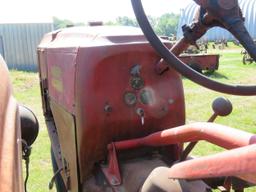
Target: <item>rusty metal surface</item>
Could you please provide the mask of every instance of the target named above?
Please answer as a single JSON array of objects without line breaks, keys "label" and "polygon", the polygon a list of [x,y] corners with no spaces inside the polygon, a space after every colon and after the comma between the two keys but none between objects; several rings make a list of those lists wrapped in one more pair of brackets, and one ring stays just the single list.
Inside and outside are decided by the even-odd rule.
[{"label": "rusty metal surface", "polygon": [[64,110],[64,108],[60,105],[53,101],[50,102],[50,103],[53,116],[58,135],[58,139],[60,144],[62,160],[62,168],[63,166],[64,170],[62,173],[63,179],[65,183],[68,190],[74,191],[78,191],[78,186],[79,180],[77,160],[76,138],[75,122],[74,119],[73,115]]},{"label": "rusty metal surface", "polygon": [[125,192],[139,191],[143,184],[146,179],[152,170],[156,167],[162,166],[166,166],[166,165],[163,161],[158,158],[154,158],[150,159],[136,159],[121,163],[121,169],[123,180],[123,182],[121,186],[114,187],[115,192],[120,191],[127,191]]},{"label": "rusty metal surface", "polygon": [[[219,59],[220,55],[216,54],[206,54],[208,55],[203,54],[199,54],[193,55],[194,54],[189,55],[185,54],[186,55],[180,55],[178,58],[184,63],[190,65],[196,64],[201,70],[217,70],[219,66]],[[162,74],[164,72],[169,68],[167,64],[164,60],[160,60],[156,65],[156,71],[158,74]]]},{"label": "rusty metal surface", "polygon": [[102,171],[104,174],[109,183],[113,186],[117,186],[121,184],[122,182],[122,180],[120,172],[119,164],[116,151],[114,144],[111,144],[113,145],[109,148],[108,149],[108,165],[101,166]]},{"label": "rusty metal surface", "polygon": [[63,167],[61,152],[60,143],[59,145],[59,140],[56,127],[54,123],[53,119],[51,120],[47,120],[46,122],[48,134],[51,142],[51,146],[53,151],[53,153],[55,157],[56,163],[58,167],[59,168]]},{"label": "rusty metal surface", "polygon": [[73,48],[75,49],[71,49],[63,50],[59,49],[56,51],[55,49],[51,50],[47,50],[47,68],[48,78],[49,94],[51,98],[52,99],[63,107],[69,112],[74,114],[75,100],[75,78],[76,80],[75,74],[76,60],[77,52],[77,48]]},{"label": "rusty metal surface", "polygon": [[41,98],[42,102],[43,113],[46,118],[50,116],[50,108],[48,98],[49,89],[48,80],[47,60],[46,51],[43,49],[38,48],[37,52],[39,73],[40,81]]},{"label": "rusty metal surface", "polygon": [[195,64],[199,66],[202,70],[217,70],[219,66],[219,57],[221,56],[214,54],[210,54],[206,55],[183,55],[178,57],[185,63],[189,65]]},{"label": "rusty metal surface", "polygon": [[124,44],[132,42],[137,43],[146,42],[146,40],[140,29],[133,27],[129,27],[121,26],[117,27],[113,26],[96,26],[94,27],[75,27],[63,29],[58,30],[51,33],[46,34],[40,43],[38,47],[40,49],[50,48],[53,49],[59,48],[60,49],[64,47],[67,48],[72,48],[81,46],[84,47],[94,47],[103,45]]},{"label": "rusty metal surface", "polygon": [[240,178],[251,183],[256,184],[256,180],[255,176],[256,170],[256,145],[254,144],[252,145],[243,147],[227,151],[217,154],[209,156],[186,161],[181,163],[178,163],[172,166],[169,170],[169,178],[190,179],[213,178],[231,176],[235,176]]},{"label": "rusty metal surface", "polygon": [[21,137],[19,117],[17,104],[15,100],[12,95],[11,88],[11,83],[10,85],[8,70],[4,61],[0,56],[0,75],[1,73],[0,80],[1,84],[0,85],[0,176],[1,180],[0,185],[0,191],[11,192],[16,191],[14,192],[19,192],[23,191],[23,184],[21,162],[22,157],[21,152],[21,143],[20,141]]},{"label": "rusty metal surface", "polygon": [[168,166],[163,161],[156,157],[156,158],[145,159],[141,158],[137,158],[132,160],[128,160],[120,163],[120,168],[122,175],[122,184],[117,186],[112,186],[107,183],[104,177],[103,178],[100,172],[99,172],[95,174],[89,179],[83,182],[83,191],[103,192],[121,192],[119,191],[128,192],[134,192],[139,191],[143,184],[146,179],[152,170],[156,167],[163,166]]}]

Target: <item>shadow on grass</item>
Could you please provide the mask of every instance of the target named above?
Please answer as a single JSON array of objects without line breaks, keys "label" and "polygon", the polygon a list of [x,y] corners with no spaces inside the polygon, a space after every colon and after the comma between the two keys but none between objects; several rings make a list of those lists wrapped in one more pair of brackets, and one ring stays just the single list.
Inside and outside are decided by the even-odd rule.
[{"label": "shadow on grass", "polygon": [[[207,71],[201,74],[203,75],[210,78],[217,79],[228,79],[228,77],[218,72],[214,71],[215,72],[209,71]],[[188,79],[186,77],[182,76],[182,79]]]},{"label": "shadow on grass", "polygon": [[228,79],[228,77],[218,72],[214,71],[215,72],[209,71],[208,71],[204,73],[204,75],[211,78],[220,79]]}]

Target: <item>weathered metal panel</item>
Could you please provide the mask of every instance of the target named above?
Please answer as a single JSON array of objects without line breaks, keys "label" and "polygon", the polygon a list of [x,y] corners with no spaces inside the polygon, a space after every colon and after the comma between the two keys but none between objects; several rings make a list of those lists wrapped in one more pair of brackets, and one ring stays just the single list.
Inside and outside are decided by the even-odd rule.
[{"label": "weathered metal panel", "polygon": [[62,175],[65,175],[64,180],[66,184],[67,189],[70,189],[70,191],[78,191],[78,180],[77,167],[78,169],[77,160],[76,138],[76,134],[75,121],[74,116],[66,111],[62,106],[53,101],[51,101],[51,107],[55,121],[54,121],[57,129],[61,150],[62,160],[65,167],[65,163],[66,164],[68,171],[64,171],[66,172]]},{"label": "weathered metal panel", "polygon": [[5,57],[3,43],[3,39],[1,35],[0,38],[0,55],[4,58]]},{"label": "weathered metal panel", "polygon": [[48,50],[47,53],[47,65],[48,70],[47,73],[49,74],[48,79],[49,92],[50,96],[56,103],[60,105],[64,108],[70,113],[74,113],[75,101],[75,74],[76,64],[77,48],[73,48],[65,51],[57,50],[59,51],[53,50]]},{"label": "weathered metal panel", "polygon": [[[16,24],[15,23],[11,24],[0,24],[0,36],[2,37],[4,56],[9,68],[25,70],[33,71],[37,71],[37,58],[36,54],[37,46],[42,38],[44,34],[45,34],[53,30],[53,27],[52,23],[20,23]],[[1,50],[1,44],[0,47]]]}]

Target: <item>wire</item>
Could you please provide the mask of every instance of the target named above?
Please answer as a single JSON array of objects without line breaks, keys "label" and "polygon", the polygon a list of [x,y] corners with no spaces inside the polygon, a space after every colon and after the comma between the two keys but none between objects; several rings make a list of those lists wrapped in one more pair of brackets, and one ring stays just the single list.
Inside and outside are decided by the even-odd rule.
[{"label": "wire", "polygon": [[25,192],[27,192],[27,184],[29,176],[29,164],[30,160],[29,158],[31,153],[32,147],[28,145],[26,141],[22,139],[22,157],[24,161],[25,159],[26,171],[26,175],[24,183],[24,186]]},{"label": "wire", "polygon": [[25,192],[27,192],[27,183],[29,176],[29,157],[26,161],[25,159],[26,169],[26,177],[24,183]]}]

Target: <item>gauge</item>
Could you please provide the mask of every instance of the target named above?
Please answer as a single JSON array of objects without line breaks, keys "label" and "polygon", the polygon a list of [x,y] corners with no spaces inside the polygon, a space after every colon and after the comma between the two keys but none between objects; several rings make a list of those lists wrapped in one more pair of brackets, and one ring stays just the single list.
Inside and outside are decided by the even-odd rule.
[{"label": "gauge", "polygon": [[142,90],[140,94],[140,99],[143,104],[147,104],[152,103],[153,97],[151,92],[147,90]]},{"label": "gauge", "polygon": [[136,89],[137,90],[138,90],[144,87],[144,82],[142,78],[138,76],[136,77],[132,77],[130,81],[132,88]]},{"label": "gauge", "polygon": [[137,97],[136,97],[135,93],[131,92],[126,92],[124,95],[124,99],[125,103],[129,106],[131,106],[135,105],[137,101]]}]

